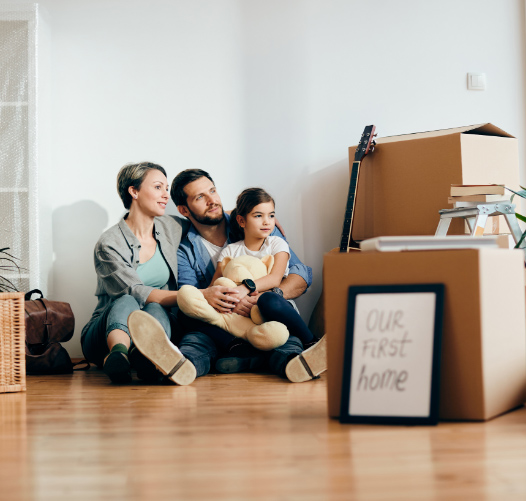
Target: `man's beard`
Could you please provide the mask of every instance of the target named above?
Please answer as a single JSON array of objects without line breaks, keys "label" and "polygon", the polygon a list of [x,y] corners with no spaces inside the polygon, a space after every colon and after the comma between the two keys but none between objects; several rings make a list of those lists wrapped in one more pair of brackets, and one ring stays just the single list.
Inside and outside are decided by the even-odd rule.
[{"label": "man's beard", "polygon": [[191,209],[187,207],[189,212],[198,223],[205,225],[214,226],[220,224],[224,219],[224,213],[221,206],[219,206],[221,209],[220,213],[215,216],[206,215],[198,215],[194,213]]}]

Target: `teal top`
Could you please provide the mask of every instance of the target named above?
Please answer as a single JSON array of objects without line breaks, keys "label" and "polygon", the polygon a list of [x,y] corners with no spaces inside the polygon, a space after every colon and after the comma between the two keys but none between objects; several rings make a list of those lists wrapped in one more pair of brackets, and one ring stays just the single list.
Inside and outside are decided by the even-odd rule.
[{"label": "teal top", "polygon": [[155,254],[146,262],[138,265],[137,269],[137,273],[144,285],[156,288],[161,288],[166,285],[170,277],[170,270],[157,244]]}]

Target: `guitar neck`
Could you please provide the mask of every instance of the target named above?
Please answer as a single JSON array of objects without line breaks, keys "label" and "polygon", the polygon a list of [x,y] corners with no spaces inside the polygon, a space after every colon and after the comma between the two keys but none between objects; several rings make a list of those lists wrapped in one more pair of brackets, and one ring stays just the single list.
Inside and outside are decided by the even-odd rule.
[{"label": "guitar neck", "polygon": [[350,247],[357,247],[357,246],[352,239],[352,230],[354,215],[355,204],[358,182],[359,172],[361,161],[354,161],[352,168],[347,201],[340,245],[340,252],[348,252]]}]

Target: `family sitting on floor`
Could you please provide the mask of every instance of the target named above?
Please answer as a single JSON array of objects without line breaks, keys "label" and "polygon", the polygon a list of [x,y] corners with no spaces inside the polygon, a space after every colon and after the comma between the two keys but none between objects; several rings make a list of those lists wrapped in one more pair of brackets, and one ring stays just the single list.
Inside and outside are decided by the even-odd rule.
[{"label": "family sitting on floor", "polygon": [[[94,250],[98,303],[92,317],[82,331],[81,344],[85,358],[100,367],[115,384],[132,382],[131,369],[136,369],[138,378],[152,383],[168,379],[179,385],[187,385],[212,370],[222,373],[268,371],[294,382],[302,382],[314,379],[327,368],[325,338],[316,339],[301,318],[293,299],[301,295],[312,282],[311,269],[299,260],[276,225],[274,199],[261,188],[250,188],[241,193],[231,214],[225,213],[214,182],[207,172],[196,169],[184,170],[176,176],[170,188],[164,167],[148,162],[124,165],[117,177],[118,191],[127,213],[120,222],[103,233]],[[209,305],[222,314],[249,317],[256,304],[265,322],[280,322],[289,331],[284,344],[267,351],[260,350],[245,340],[201,319],[198,315],[186,315],[178,307],[179,288],[186,285],[199,289]],[[213,285],[225,268],[223,264],[239,256],[274,257],[268,274],[254,280],[246,279],[234,287]],[[170,195],[183,218],[164,214]]]}]

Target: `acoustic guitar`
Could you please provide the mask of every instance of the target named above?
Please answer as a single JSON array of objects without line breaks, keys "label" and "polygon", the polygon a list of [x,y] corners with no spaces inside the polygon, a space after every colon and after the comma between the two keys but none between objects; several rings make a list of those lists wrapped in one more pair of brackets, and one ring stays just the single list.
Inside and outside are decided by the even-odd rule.
[{"label": "acoustic guitar", "polygon": [[[358,186],[360,167],[362,161],[365,156],[373,151],[376,144],[374,140],[376,127],[373,124],[365,127],[359,143],[355,151],[354,159],[352,167],[344,219],[339,248],[339,252],[347,252],[354,250],[359,250],[359,243],[352,238],[352,230],[354,219],[355,205]],[[325,334],[324,307],[324,294],[323,291],[311,315],[309,322],[309,328],[315,337],[319,339]]]},{"label": "acoustic guitar", "polygon": [[355,154],[351,174],[343,226],[340,243],[340,252],[347,252],[351,249],[359,249],[359,243],[352,238],[352,229],[354,218],[354,214],[360,167],[361,163],[364,157],[370,152],[374,151],[375,144],[374,137],[376,136],[375,131],[376,127],[373,125],[365,127],[359,144],[355,151]]}]

